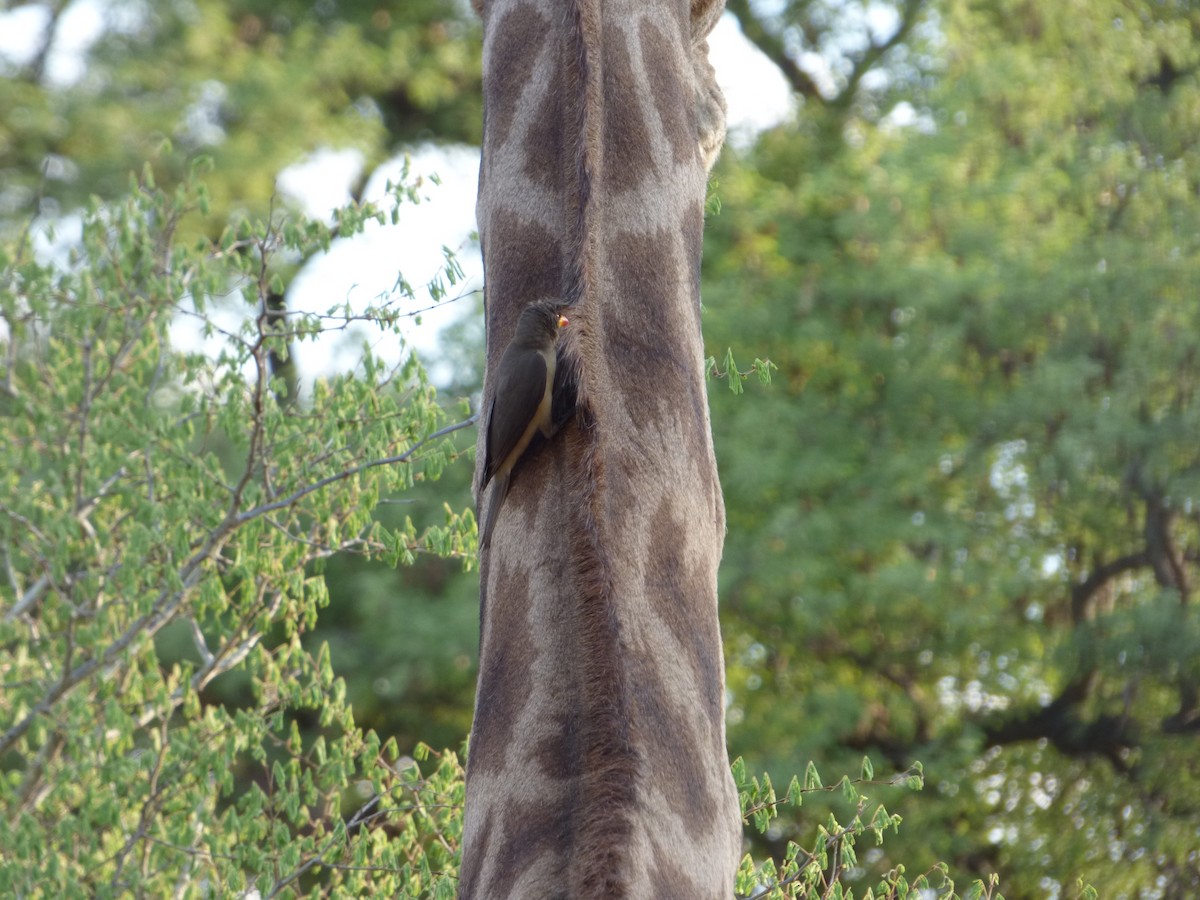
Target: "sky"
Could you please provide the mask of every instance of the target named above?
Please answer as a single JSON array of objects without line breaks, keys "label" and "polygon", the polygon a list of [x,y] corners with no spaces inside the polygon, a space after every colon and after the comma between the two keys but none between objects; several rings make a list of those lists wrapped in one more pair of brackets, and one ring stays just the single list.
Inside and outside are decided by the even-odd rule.
[{"label": "sky", "polygon": [[[478,148],[425,146],[409,152],[412,174],[436,175],[440,184],[428,183],[423,204],[402,208],[401,221],[395,226],[373,228],[356,239],[340,242],[325,256],[312,262],[294,282],[288,298],[295,309],[317,312],[350,298],[356,308],[388,292],[394,285],[398,268],[414,287],[426,284],[438,271],[444,245],[456,253],[467,280],[452,296],[464,296],[482,287],[482,260],[471,234],[476,228],[474,212],[479,163]],[[742,35],[733,16],[725,14],[710,39],[711,58],[728,103],[730,141],[742,142],[791,114],[794,102],[789,86],[775,67]],[[361,159],[354,151],[325,150],[282,173],[277,187],[300,202],[307,213],[316,216],[349,199],[349,188],[360,171]],[[428,365],[435,384],[447,374],[437,370],[437,334],[461,315],[478,313],[476,304],[448,302],[423,314],[405,332]],[[381,202],[387,180],[398,176],[401,160],[397,158],[373,173],[364,197]],[[341,339],[338,350],[328,358],[332,371],[352,367],[359,341]],[[371,344],[385,359],[398,357],[400,351],[389,334]]]},{"label": "sky", "polygon": [[[400,274],[417,289],[416,309],[433,306],[421,289],[438,273],[446,246],[456,253],[467,279],[450,294],[468,302],[446,301],[406,322],[401,332],[429,366],[435,384],[447,376],[438,366],[438,334],[462,315],[479,313],[470,296],[482,286],[482,263],[472,235],[479,160],[478,147],[414,147],[408,152],[411,175],[425,175],[422,204],[403,206],[399,224],[369,228],[362,236],[336,242],[328,253],[310,261],[294,280],[288,294],[292,309],[321,313],[348,300],[357,309],[390,294]],[[729,142],[746,142],[757,132],[791,115],[795,101],[781,73],[742,35],[733,16],[725,14],[710,37],[710,56],[729,106]],[[321,217],[350,199],[350,187],[359,176],[364,161],[358,151],[324,148],[281,173],[276,188],[311,216]],[[106,0],[75,0],[62,17],[46,69],[48,79],[68,84],[83,75],[87,48],[106,25]],[[395,363],[407,352],[392,334],[373,334],[364,328],[349,333],[340,332],[304,346],[300,358],[302,381],[354,368],[366,340],[383,359]],[[18,62],[28,59],[46,21],[46,9],[29,3],[0,13],[0,56]],[[371,174],[364,199],[384,201],[388,179],[397,179],[404,157],[397,157]],[[206,347],[196,320],[184,317],[175,322],[171,338],[181,350]],[[78,235],[78,220],[57,222],[60,245]],[[245,310],[231,310],[213,315],[222,327],[236,327]],[[45,252],[53,254],[56,248],[46,244]]]}]

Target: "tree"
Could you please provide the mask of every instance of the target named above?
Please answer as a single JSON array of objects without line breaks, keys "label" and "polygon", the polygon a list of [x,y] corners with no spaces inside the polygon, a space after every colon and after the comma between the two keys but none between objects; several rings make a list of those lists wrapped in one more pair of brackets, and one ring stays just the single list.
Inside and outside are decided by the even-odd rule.
[{"label": "tree", "polygon": [[[375,693],[353,677],[365,668],[327,620],[316,635],[316,609],[335,595],[352,618],[372,601],[324,580],[324,566],[345,569],[358,557],[392,575],[398,555],[428,571],[431,561],[462,568],[464,522],[439,498],[418,508],[391,505],[371,519],[376,492],[426,493],[419,484],[460,453],[442,438],[393,472],[372,468],[342,481],[279,512],[247,499],[240,510],[219,489],[248,477],[246,493],[299,486],[346,473],[371,453],[395,455],[388,442],[414,441],[441,413],[419,367],[390,374],[367,354],[360,377],[321,385],[297,408],[292,360],[315,331],[347,323],[344,309],[323,320],[289,313],[285,297],[293,273],[336,238],[350,237],[377,216],[353,203],[330,227],[288,219],[275,183],[281,169],[321,146],[351,146],[362,152],[364,173],[414,139],[468,139],[478,131],[478,54],[470,11],[448,2],[418,2],[387,12],[373,4],[113,4],[79,82],[56,81],[45,65],[70,4],[47,4],[43,40],[23,67],[9,69],[0,150],[5,177],[4,342],[8,386],[27,384],[7,405],[5,448],[23,448],[9,485],[52,483],[29,430],[88,393],[71,350],[82,339],[120,357],[88,404],[108,403],[85,443],[96,471],[151,436],[168,435],[141,474],[156,490],[130,505],[123,472],[107,489],[103,523],[89,526],[124,560],[123,535],[104,533],[113,521],[133,529],[154,564],[121,566],[105,578],[138,578],[121,588],[131,612],[92,629],[85,647],[59,602],[64,572],[83,616],[98,600],[75,560],[100,564],[87,553],[25,535],[26,511],[14,502],[4,535],[25,534],[7,568],[4,647],[47,653],[36,681],[6,670],[4,712],[11,845],[27,863],[8,886],[60,884],[88,893],[130,885],[150,894],[195,870],[197,884],[280,886],[301,872],[303,883],[351,886],[367,878],[386,891],[389,877],[328,866],[352,862],[394,831],[375,863],[411,890],[454,875],[434,853],[416,878],[403,872],[419,843],[450,834],[457,759],[449,753],[427,781],[410,766],[415,736],[390,728],[379,739],[350,714],[349,699]],[[242,287],[248,336],[231,335],[220,365],[172,352],[164,328],[176,311],[238,306]],[[92,207],[84,239],[66,276],[39,262],[27,238],[86,202]],[[74,702],[86,722],[87,699],[100,693],[122,715],[84,758],[64,763],[72,718],[57,715],[57,703]],[[200,602],[178,585],[178,552],[203,550],[219,507],[232,534],[193,590],[210,591]],[[154,771],[155,784],[116,800],[102,791],[124,772]],[[173,196],[200,153],[217,160],[188,199]],[[395,301],[353,315],[389,327],[405,310]],[[142,304],[115,315],[132,283],[129,267],[148,282]],[[405,622],[447,619],[436,607],[424,616],[408,591]],[[291,472],[254,467],[254,457],[286,453]],[[157,815],[187,823],[172,851]],[[129,172],[150,161],[135,198],[123,198]],[[45,847],[61,849],[50,880],[38,880]],[[187,528],[167,529],[189,511],[221,500]],[[244,822],[249,808],[273,829],[267,838]],[[39,512],[50,520],[70,512],[65,500]],[[250,384],[237,371],[250,355],[256,366]],[[296,544],[286,553],[278,542],[290,525]],[[151,590],[160,581],[161,602],[142,610]],[[74,684],[53,681],[55,660]],[[458,743],[463,724],[441,743]],[[180,152],[160,152],[165,138]],[[219,789],[205,779],[220,771]]]},{"label": "tree", "polygon": [[[1001,872],[1008,897],[1074,896],[1077,873],[1104,884],[1106,897],[1190,897],[1196,893],[1196,482],[1197,86],[1196,13],[1184,4],[895,3],[891,22],[846,25],[862,4],[729,4],[753,39],[790,74],[804,103],[795,121],[724,157],[705,260],[705,328],[711,350],[774,360],[775,386],[735,400],[717,391],[712,410],[729,520],[721,589],[739,790],[762,864],[743,863],[742,892],[776,883],[805,898],[850,889],[890,897],[943,857],[972,876]],[[0,547],[7,555],[0,583],[1,891],[18,895],[234,890],[352,893],[361,885],[427,896],[452,892],[462,774],[451,752],[420,777],[408,761],[418,737],[453,746],[469,713],[475,574],[457,575],[472,554],[467,506],[465,465],[434,487],[426,480],[466,444],[424,443],[408,462],[362,470],[275,511],[263,505],[370,461],[400,455],[443,422],[416,368],[392,377],[372,364],[293,403],[261,362],[322,323],[266,312],[300,261],[371,212],[353,204],[332,227],[300,223],[269,203],[279,169],[320,145],[354,144],[370,163],[425,134],[478,139],[477,28],[455,4],[406,3],[377,28],[372,4],[190,4],[198,29],[173,4],[104,34],[80,83],[55,84],[34,62],[0,92],[4,251],[0,266]],[[196,300],[244,309],[247,327],[220,362],[175,354],[162,331],[172,308]],[[95,197],[82,244],[65,264],[39,259],[25,239],[33,212],[49,222]],[[417,618],[463,625],[421,630],[428,657],[401,657],[392,635]],[[782,794],[745,774],[767,768],[783,785],[811,759],[847,782],[806,776]],[[221,526],[247,471],[241,506],[219,553],[195,557]],[[877,782],[914,778],[913,758],[926,762],[929,790],[906,797]],[[176,194],[201,151],[219,159],[204,183]],[[145,175],[127,198],[128,172],[148,158],[158,190]],[[410,674],[438,690],[378,690]],[[827,83],[803,51],[834,60]],[[372,499],[395,488],[394,502],[368,517]],[[158,153],[164,135],[183,153]]]},{"label": "tree", "polygon": [[[215,242],[236,217],[262,218],[295,208],[281,185],[280,172],[325,148],[357,151],[362,171],[346,201],[361,201],[369,177],[379,164],[421,141],[478,142],[481,118],[478,25],[467,4],[444,0],[413,0],[385,9],[373,2],[271,3],[212,0],[185,4],[146,4],[121,1],[103,4],[103,28],[84,54],[81,77],[63,81],[49,64],[82,3],[27,3],[21,11],[40,10],[45,25],[26,58],[5,64],[6,90],[0,93],[0,235],[16,239],[36,216],[35,232],[50,223],[66,233],[89,200],[114,201],[128,188],[128,173],[151,163],[156,184],[169,192],[185,178],[198,155],[214,161],[204,180],[207,212],[191,214],[180,223],[185,243],[202,236]],[[371,559],[336,557],[330,560],[326,579],[335,602],[321,623],[336,654],[337,671],[347,677],[360,720],[398,738],[408,750],[419,740],[454,746],[469,723],[477,624],[475,587],[460,577],[461,561],[425,557],[399,570]],[[420,484],[379,511],[380,520],[399,528],[409,516],[423,526],[442,522],[444,502],[463,508],[469,503],[469,475],[455,471],[433,491]],[[326,245],[317,243],[270,254],[271,278],[279,276],[267,306],[274,325],[287,333],[294,279]],[[296,396],[309,347],[278,344],[268,359],[284,396]],[[398,289],[389,313],[406,314],[414,307]],[[188,639],[168,643],[186,650]]]},{"label": "tree", "polygon": [[[383,214],[368,205],[341,209],[335,227],[290,219],[236,222],[219,241],[181,242],[188,215],[203,215],[204,187],[190,181],[169,193],[153,187],[148,175],[124,199],[89,211],[80,245],[66,265],[40,262],[27,239],[0,249],[0,316],[6,328],[0,382],[0,450],[8,461],[0,492],[0,538],[6,579],[0,592],[0,772],[0,841],[6,849],[0,888],[6,896],[212,896],[455,896],[464,784],[458,757],[417,745],[414,758],[357,721],[327,643],[314,636],[329,599],[323,575],[328,559],[352,554],[410,565],[418,554],[458,557],[473,548],[473,523],[449,511],[442,527],[385,526],[370,514],[380,495],[408,492],[421,478],[435,478],[456,453],[443,438],[467,422],[436,428],[445,419],[418,365],[388,372],[365,348],[361,373],[316,384],[311,399],[287,400],[275,392],[267,356],[278,343],[314,336],[337,312],[294,320],[294,335],[280,334],[268,315],[270,255],[288,247],[302,253]],[[832,819],[811,850],[796,849],[783,864],[743,862],[738,884],[757,896],[823,898],[840,889],[859,838],[896,828],[898,820],[857,793],[873,777],[865,761],[862,778],[839,785],[854,812],[845,826]],[[182,297],[202,312],[214,294],[234,291],[252,314],[216,360],[178,353],[168,343],[167,325]],[[780,801],[768,779],[748,778],[741,764],[735,767],[744,814],[766,829],[783,805],[831,789],[813,773]],[[875,896],[895,898],[910,885],[952,885],[939,870],[907,879],[899,869],[880,879]]]},{"label": "tree", "polygon": [[[478,29],[465,5],[446,0],[411,0],[392,9],[360,0],[336,3],[264,3],[257,0],[206,0],[185,4],[144,4],[121,0],[104,5],[105,25],[87,53],[83,77],[63,83],[47,72],[47,60],[75,3],[31,3],[45,12],[39,43],[22,63],[8,65],[8,88],[0,99],[0,161],[7,183],[1,215],[16,229],[35,211],[52,218],[73,211],[93,196],[112,198],[124,191],[127,173],[152,159],[158,183],[171,187],[186,175],[189,160],[199,153],[215,159],[208,215],[189,224],[217,235],[235,211],[266,214],[280,171],[321,147],[358,149],[364,158],[360,188],[377,165],[412,142],[435,137],[444,141],[478,141],[480,116]],[[164,155],[157,152],[164,138],[181,152]]]},{"label": "tree", "polygon": [[[723,213],[711,223],[706,268],[706,331],[712,344],[771,358],[779,367],[774,387],[747,401],[717,400],[713,417],[730,517],[722,594],[733,697],[730,743],[756,765],[788,773],[809,757],[845,770],[865,751],[901,769],[920,757],[933,790],[894,807],[907,822],[891,849],[912,863],[942,856],[977,875],[1000,871],[1009,897],[1058,895],[1084,874],[1122,897],[1191,897],[1200,883],[1194,849],[1200,778],[1196,764],[1198,619],[1192,596],[1200,555],[1195,446],[1200,225],[1196,207],[1197,13],[1189,8],[1139,3],[1062,5],[964,1],[937,4],[938,43],[917,43],[906,58],[937,50],[927,78],[893,77],[871,102],[844,103],[836,134],[810,128],[809,108],[720,172]],[[885,113],[907,102],[914,125],[899,128]],[[812,832],[811,813],[778,838]],[[884,871],[894,860],[889,850],[866,868]],[[814,4],[794,4],[781,15],[812,14]]]},{"label": "tree", "polygon": [[[456,453],[443,439],[445,414],[415,361],[389,372],[364,348],[360,373],[318,383],[305,403],[278,398],[267,356],[284,343],[312,338],[339,315],[290,317],[286,333],[268,316],[273,253],[311,251],[385,213],[355,204],[340,211],[333,226],[285,218],[235,221],[217,241],[184,242],[188,219],[207,213],[203,186],[155,190],[148,168],[129,198],[88,212],[81,244],[65,266],[40,262],[28,239],[7,244],[0,259],[5,361],[2,380],[0,541],[4,565],[0,718],[6,864],[0,874],[0,890],[11,896],[232,893],[255,887],[264,896],[313,886],[355,893],[368,883],[388,893],[453,894],[452,849],[439,839],[456,834],[455,797],[461,802],[461,770],[451,752],[426,779],[395,742],[358,727],[325,642],[311,639],[319,611],[329,602],[322,569],[334,554],[359,553],[398,565],[422,554],[467,555],[474,523],[446,507],[444,523],[418,532],[411,521],[389,529],[371,516],[377,499],[438,475]],[[212,299],[233,293],[248,308],[245,324],[216,359],[181,354],[168,343],[167,326],[181,302],[203,314]],[[222,680],[241,686],[234,705],[212,695]],[[185,657],[172,650],[182,638],[192,645]],[[362,314],[387,327],[384,310]]]}]

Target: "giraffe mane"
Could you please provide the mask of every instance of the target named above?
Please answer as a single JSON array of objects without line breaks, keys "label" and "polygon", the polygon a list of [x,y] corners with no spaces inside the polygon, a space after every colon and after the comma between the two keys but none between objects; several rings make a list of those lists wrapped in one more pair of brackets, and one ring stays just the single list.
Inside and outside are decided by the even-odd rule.
[{"label": "giraffe mane", "polygon": [[628,691],[619,662],[621,639],[612,574],[613,561],[601,533],[599,510],[605,488],[605,469],[592,401],[597,385],[579,365],[580,357],[593,358],[602,350],[597,344],[598,286],[593,281],[594,237],[593,180],[603,176],[600,142],[603,107],[600,60],[591,58],[601,39],[598,0],[572,0],[574,82],[572,87],[576,128],[571,138],[576,182],[574,230],[569,243],[567,296],[582,322],[563,347],[567,380],[575,386],[575,415],[579,426],[572,436],[581,446],[571,447],[580,463],[571,494],[584,500],[568,539],[580,616],[583,728],[580,736],[582,777],[580,807],[584,813],[577,830],[577,865],[573,867],[570,896],[584,899],[627,896],[626,868],[637,790],[638,760],[629,734]]}]

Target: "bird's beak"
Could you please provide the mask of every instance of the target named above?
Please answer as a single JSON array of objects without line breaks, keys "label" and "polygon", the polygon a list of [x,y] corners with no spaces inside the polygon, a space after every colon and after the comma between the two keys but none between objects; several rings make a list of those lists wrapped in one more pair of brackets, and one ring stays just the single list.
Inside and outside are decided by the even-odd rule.
[{"label": "bird's beak", "polygon": [[557,324],[559,328],[563,328],[569,324],[569,319],[561,314],[558,318]]}]

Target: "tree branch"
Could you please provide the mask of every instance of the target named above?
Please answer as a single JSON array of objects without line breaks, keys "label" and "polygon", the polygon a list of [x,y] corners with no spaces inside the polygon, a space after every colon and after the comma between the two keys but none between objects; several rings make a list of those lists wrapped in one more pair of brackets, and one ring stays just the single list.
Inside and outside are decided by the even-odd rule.
[{"label": "tree branch", "polygon": [[794,91],[805,98],[823,104],[827,102],[815,82],[792,58],[788,53],[781,37],[769,31],[750,9],[749,0],[727,0],[726,8],[738,21],[744,35],[779,69]]},{"label": "tree branch", "polygon": [[22,74],[23,79],[33,84],[40,84],[44,77],[48,56],[55,42],[59,21],[69,4],[69,0],[58,0],[47,5],[49,14],[45,25],[42,30],[37,50]]},{"label": "tree branch", "polygon": [[[802,69],[787,49],[782,35],[772,31],[752,11],[749,0],[727,0],[726,8],[738,21],[744,35],[777,67],[794,91],[806,99],[830,108],[845,109],[851,106],[856,98],[862,79],[893,49],[906,40],[919,20],[927,0],[905,0],[899,12],[900,22],[895,32],[883,42],[869,41],[867,48],[856,58],[852,57],[852,67],[845,86],[833,98],[823,95],[813,78]],[[813,44],[817,35],[805,28],[806,39]]]},{"label": "tree branch", "polygon": [[873,39],[861,56],[855,60],[845,88],[831,101],[831,105],[844,108],[849,106],[854,100],[861,80],[869,72],[895,47],[906,39],[916,24],[924,7],[925,0],[905,0],[901,13],[901,20],[895,32],[884,43],[876,43]]},{"label": "tree branch", "polygon": [[[178,590],[161,592],[148,611],[136,620],[101,654],[64,670],[61,677],[29,712],[0,736],[0,753],[7,752],[29,729],[38,718],[50,711],[59,700],[81,682],[115,662],[120,655],[140,637],[152,637],[178,614],[186,598],[201,579],[204,564],[218,554],[236,529],[248,522],[275,510],[289,506],[311,493],[375,467],[406,461],[428,442],[474,424],[478,417],[477,413],[463,421],[445,427],[421,439],[402,454],[367,462],[319,480],[296,491],[286,497],[239,512],[235,511],[241,495],[240,490],[235,496],[235,502],[220,524],[212,531],[201,547],[179,570]],[[219,656],[208,664],[215,667],[221,661]],[[243,657],[250,645],[236,651]]]},{"label": "tree branch", "polygon": [[1189,598],[1189,586],[1187,572],[1180,559],[1171,534],[1172,511],[1166,504],[1160,491],[1142,492],[1146,503],[1144,532],[1148,561],[1154,572],[1156,581],[1160,587],[1176,589],[1182,604],[1186,605]]},{"label": "tree branch", "polygon": [[226,518],[205,543],[201,549],[188,560],[180,570],[180,587],[171,593],[164,589],[155,600],[150,609],[136,620],[101,654],[69,668],[65,668],[61,677],[29,711],[26,715],[0,735],[0,753],[7,752],[29,729],[38,718],[51,710],[55,703],[88,677],[112,664],[130,646],[140,637],[151,637],[172,620],[186,597],[200,580],[202,564],[220,551],[233,531],[232,518]]},{"label": "tree branch", "polygon": [[1072,622],[1076,624],[1092,620],[1095,616],[1093,600],[1098,593],[1107,583],[1120,574],[1143,567],[1149,563],[1149,557],[1144,549],[1096,567],[1084,581],[1071,588],[1071,606]]},{"label": "tree branch", "polygon": [[354,476],[375,467],[408,461],[417,450],[430,441],[470,426],[478,420],[478,412],[465,420],[445,427],[421,439],[405,452],[401,454],[367,462],[319,480],[295,491],[287,496],[242,512],[236,518],[238,525],[267,513],[290,506],[304,497],[331,484]]},{"label": "tree branch", "polygon": [[1126,717],[1103,714],[1091,721],[1084,721],[1078,714],[1078,706],[1091,695],[1099,678],[1094,671],[1067,684],[1055,699],[1042,708],[1004,718],[991,717],[983,723],[984,746],[990,747],[1046,739],[1065,755],[1075,757],[1101,756],[1109,760],[1115,769],[1127,773],[1131,768],[1124,752],[1138,743]]}]

